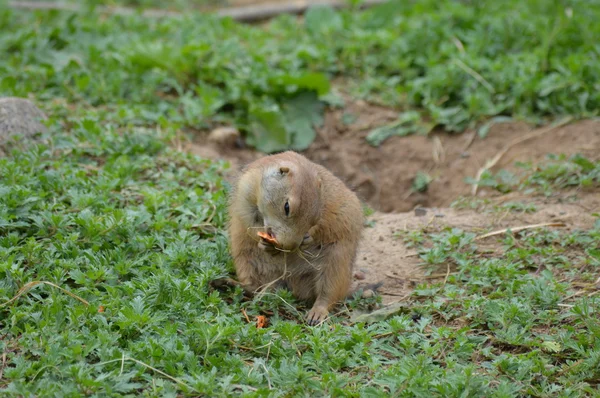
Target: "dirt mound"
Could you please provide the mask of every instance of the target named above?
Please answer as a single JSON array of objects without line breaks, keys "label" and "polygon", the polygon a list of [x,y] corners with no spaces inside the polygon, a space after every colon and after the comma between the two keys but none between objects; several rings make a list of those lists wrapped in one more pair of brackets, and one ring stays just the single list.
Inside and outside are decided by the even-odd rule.
[{"label": "dirt mound", "polygon": [[[305,153],[310,159],[327,167],[351,187],[376,210],[384,212],[396,212],[409,211],[418,205],[428,207],[447,207],[460,196],[469,194],[471,186],[464,181],[468,177],[474,177],[487,160],[493,157],[510,141],[532,131],[525,123],[506,123],[493,125],[487,137],[481,140],[474,130],[460,134],[436,133],[426,136],[391,137],[379,147],[373,147],[367,144],[365,137],[373,128],[384,125],[396,119],[398,112],[359,101],[347,104],[345,110],[332,110],[327,113],[324,125],[319,131],[317,139]],[[600,121],[584,121],[567,125],[549,132],[541,137],[524,142],[510,149],[494,169],[511,168],[515,161],[539,161],[549,153],[580,154],[596,159],[600,154]],[[205,136],[197,136],[188,149],[195,153],[208,158],[223,158],[231,162],[234,170],[262,155],[250,149],[218,148],[209,143]],[[413,181],[418,172],[424,172],[434,178],[425,193],[410,192]],[[348,115],[353,115],[356,119],[348,124]],[[479,194],[486,195],[484,189]]]}]

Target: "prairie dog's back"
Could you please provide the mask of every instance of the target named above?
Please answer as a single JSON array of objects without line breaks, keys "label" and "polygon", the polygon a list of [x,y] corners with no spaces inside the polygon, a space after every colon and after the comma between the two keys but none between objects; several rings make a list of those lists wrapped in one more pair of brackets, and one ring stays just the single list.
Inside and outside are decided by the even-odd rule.
[{"label": "prairie dog's back", "polygon": [[319,225],[323,232],[323,240],[327,242],[333,242],[346,239],[358,239],[362,231],[364,222],[364,217],[361,203],[357,196],[339,179],[323,166],[316,165],[323,184],[323,208]]}]

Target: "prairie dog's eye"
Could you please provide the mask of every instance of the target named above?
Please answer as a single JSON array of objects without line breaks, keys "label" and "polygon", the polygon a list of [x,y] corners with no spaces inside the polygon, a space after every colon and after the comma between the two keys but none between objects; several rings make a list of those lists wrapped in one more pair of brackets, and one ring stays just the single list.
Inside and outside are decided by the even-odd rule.
[{"label": "prairie dog's eye", "polygon": [[284,207],[285,212],[286,216],[289,216],[290,206],[289,208],[289,203],[290,202],[286,201]]}]

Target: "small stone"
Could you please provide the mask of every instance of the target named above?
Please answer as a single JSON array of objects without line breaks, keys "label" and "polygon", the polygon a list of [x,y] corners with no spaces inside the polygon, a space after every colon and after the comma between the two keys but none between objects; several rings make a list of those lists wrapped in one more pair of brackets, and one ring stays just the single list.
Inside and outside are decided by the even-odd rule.
[{"label": "small stone", "polygon": [[443,214],[435,214],[435,217],[440,218],[442,218],[446,216]]},{"label": "small stone", "polygon": [[384,237],[383,236],[379,236],[379,241],[384,241]]},{"label": "small stone", "polygon": [[467,152],[462,152],[460,155],[461,158],[469,158],[470,156],[471,155]]},{"label": "small stone", "polygon": [[200,156],[200,157],[205,159],[216,160],[220,158],[221,156],[217,151],[209,146],[194,146],[191,151],[194,154]]},{"label": "small stone", "polygon": [[420,217],[425,216],[427,214],[427,210],[423,208],[415,208],[414,211],[415,216]]},{"label": "small stone", "polygon": [[364,280],[366,277],[365,273],[362,271],[356,271],[354,274],[354,278],[358,280]]},{"label": "small stone", "polygon": [[208,141],[219,146],[232,148],[236,146],[238,141],[240,138],[240,132],[236,128],[230,127],[219,127],[210,132],[208,136]]},{"label": "small stone", "polygon": [[365,290],[364,290],[362,294],[362,298],[370,298],[374,296],[375,294],[373,290],[369,289]]}]

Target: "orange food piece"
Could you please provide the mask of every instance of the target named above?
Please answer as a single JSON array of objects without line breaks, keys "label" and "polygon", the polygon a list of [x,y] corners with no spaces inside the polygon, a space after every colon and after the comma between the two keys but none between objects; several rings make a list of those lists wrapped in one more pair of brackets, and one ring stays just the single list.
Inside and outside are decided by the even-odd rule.
[{"label": "orange food piece", "polygon": [[103,313],[105,311],[105,307],[101,305],[100,307],[99,305],[98,312],[99,313]]},{"label": "orange food piece", "polygon": [[257,328],[264,328],[266,325],[267,324],[267,320],[266,316],[260,315],[258,316],[257,317]]},{"label": "orange food piece", "polygon": [[273,244],[278,244],[278,243],[275,237],[272,236],[267,233],[263,232],[258,232],[258,236],[267,241]]}]

